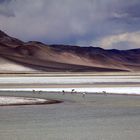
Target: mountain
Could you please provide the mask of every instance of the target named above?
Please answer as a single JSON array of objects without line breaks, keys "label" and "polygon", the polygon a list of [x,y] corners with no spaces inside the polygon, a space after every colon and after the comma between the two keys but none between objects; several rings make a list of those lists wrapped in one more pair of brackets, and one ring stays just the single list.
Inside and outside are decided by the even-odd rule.
[{"label": "mountain", "polygon": [[114,49],[110,50],[105,50],[101,48],[97,47],[85,47],[65,45],[47,45],[36,41],[24,42],[18,39],[9,36],[5,33],[1,31],[0,32],[0,66],[1,64],[0,71],[1,73],[12,72],[36,72],[40,71],[53,72],[101,72],[124,71],[140,71],[140,49],[126,50],[118,50]]}]

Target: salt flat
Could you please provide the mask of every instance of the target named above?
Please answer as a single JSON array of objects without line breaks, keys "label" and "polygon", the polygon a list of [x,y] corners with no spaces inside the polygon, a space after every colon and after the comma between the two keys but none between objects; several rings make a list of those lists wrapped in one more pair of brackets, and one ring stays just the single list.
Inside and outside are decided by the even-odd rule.
[{"label": "salt flat", "polygon": [[140,94],[140,75],[135,76],[137,75],[130,74],[130,75],[104,75],[91,75],[69,76],[50,76],[38,77],[40,76],[34,77],[8,77],[0,77],[0,90],[4,91],[8,90],[15,91],[31,91],[35,89],[36,90],[60,92],[63,90],[70,92],[73,88],[78,92],[84,92],[97,93],[101,93],[104,91],[108,93],[112,93],[131,94]]},{"label": "salt flat", "polygon": [[38,104],[47,103],[47,100],[43,99],[36,98],[32,98],[18,97],[14,97],[4,96],[0,96],[0,106],[7,105],[20,105],[24,104],[22,105],[29,104]]},{"label": "salt flat", "polygon": [[140,76],[135,76],[129,75],[131,76],[71,76],[66,76],[58,77],[54,76],[48,77],[47,76],[43,77],[0,77],[0,84],[6,84],[10,83],[17,84],[48,84],[87,84],[104,83],[140,83]]}]

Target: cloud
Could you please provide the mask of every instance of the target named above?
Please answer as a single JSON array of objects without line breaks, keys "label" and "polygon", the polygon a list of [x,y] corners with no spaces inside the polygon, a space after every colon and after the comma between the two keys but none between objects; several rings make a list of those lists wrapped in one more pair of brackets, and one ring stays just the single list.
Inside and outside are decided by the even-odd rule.
[{"label": "cloud", "polygon": [[127,47],[129,49],[135,48],[134,47],[134,46],[138,48],[140,47],[140,31],[136,32],[128,33],[125,33],[117,35],[108,36],[104,38],[99,42],[100,46],[101,46],[108,49],[109,47],[109,49],[114,48],[114,46],[120,49],[125,49]]},{"label": "cloud", "polygon": [[0,15],[8,17],[13,17],[14,15],[15,17],[14,12],[10,4],[11,0],[1,0],[0,3]]},{"label": "cloud", "polygon": [[42,41],[46,43],[55,44],[55,43],[64,44],[72,44],[74,45],[77,44],[90,46],[94,41],[94,46],[96,45],[106,37],[121,34],[134,32],[140,29],[139,11],[140,4],[139,0],[128,1],[126,4],[126,0],[58,0],[3,0],[0,3],[0,29],[5,31],[12,36],[19,38],[25,41],[34,40]]}]

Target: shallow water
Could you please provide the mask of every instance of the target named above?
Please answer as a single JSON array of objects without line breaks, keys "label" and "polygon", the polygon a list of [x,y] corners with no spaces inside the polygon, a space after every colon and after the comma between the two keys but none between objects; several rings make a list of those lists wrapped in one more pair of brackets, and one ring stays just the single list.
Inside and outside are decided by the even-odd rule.
[{"label": "shallow water", "polygon": [[28,140],[26,139],[35,140],[94,140],[132,140],[136,140],[140,139],[140,96],[136,96],[108,95],[107,96],[101,95],[88,94],[84,99],[80,94],[76,95],[66,94],[67,95],[48,93],[44,92],[40,95],[34,95],[29,92],[0,92],[0,95],[27,96],[38,97],[42,98],[63,100],[65,102],[58,104],[45,105],[17,106],[12,106],[0,107],[0,140]]},{"label": "shallow water", "polygon": [[[140,140],[140,96],[134,96],[130,95],[126,96],[120,95],[106,95],[88,94],[84,97],[80,94],[73,95],[66,93],[64,96],[60,91],[64,90],[69,92],[74,87],[69,88],[65,88],[60,87],[54,88],[22,88],[18,87],[9,89],[11,88],[6,89],[1,87],[0,94],[1,95],[36,97],[48,99],[55,99],[65,101],[59,104],[43,105],[19,106],[10,106],[0,107],[0,140]],[[63,84],[93,84],[92,86],[85,88],[80,85],[80,87],[74,88],[78,91],[86,91],[92,93],[105,91],[109,93],[117,93],[140,94],[140,86],[133,86],[129,87],[128,85],[124,87],[126,82],[135,83],[140,83],[140,76],[98,76],[90,77],[92,76],[85,77],[49,77],[0,77],[0,84],[18,83],[37,84]],[[108,87],[96,87],[94,84],[96,83],[107,83],[109,82],[123,83],[121,87],[113,86],[108,85]],[[32,89],[42,90],[41,94],[33,94]],[[51,93],[45,91],[56,91]]]}]

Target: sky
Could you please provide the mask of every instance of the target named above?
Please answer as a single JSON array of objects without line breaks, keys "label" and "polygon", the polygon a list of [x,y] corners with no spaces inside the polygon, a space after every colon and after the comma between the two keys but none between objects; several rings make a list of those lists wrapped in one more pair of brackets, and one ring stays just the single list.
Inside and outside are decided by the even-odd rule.
[{"label": "sky", "polygon": [[107,49],[129,49],[140,48],[140,0],[0,0],[0,29],[8,34],[13,37],[18,38],[24,41],[38,41],[43,42],[47,44],[64,44],[86,46],[90,46],[101,47]]}]

